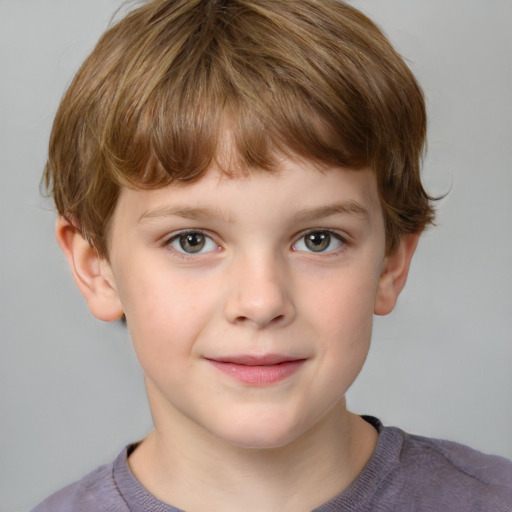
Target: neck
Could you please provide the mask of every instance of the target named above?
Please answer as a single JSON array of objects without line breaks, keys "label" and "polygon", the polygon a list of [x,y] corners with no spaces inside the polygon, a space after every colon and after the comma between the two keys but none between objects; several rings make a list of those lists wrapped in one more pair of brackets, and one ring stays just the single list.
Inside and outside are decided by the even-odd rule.
[{"label": "neck", "polygon": [[136,477],[146,489],[162,501],[190,512],[203,510],[206,502],[210,511],[286,511],[311,510],[338,494],[353,482],[373,453],[378,438],[374,428],[363,420],[347,411],[344,403],[339,403],[318,424],[286,446],[268,449],[250,449],[233,446],[210,435],[197,436],[193,428],[178,431],[171,425],[160,424],[155,420],[155,429],[130,456],[129,464]]}]

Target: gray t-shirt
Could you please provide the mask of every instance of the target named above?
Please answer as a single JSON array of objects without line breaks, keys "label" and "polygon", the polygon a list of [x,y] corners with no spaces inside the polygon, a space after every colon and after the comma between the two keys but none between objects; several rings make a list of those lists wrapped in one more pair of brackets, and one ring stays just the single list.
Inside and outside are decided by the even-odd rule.
[{"label": "gray t-shirt", "polygon": [[[414,512],[418,511],[445,512],[512,512],[512,462],[500,457],[486,455],[457,443],[411,435],[393,427],[384,427],[374,418],[364,417],[379,430],[379,438],[375,452],[359,476],[349,487],[327,502],[316,508],[313,512]],[[149,493],[136,479],[130,471],[127,460],[131,447],[126,447],[113,463],[100,467],[79,481],[57,492],[35,508],[33,512],[184,512],[162,502]]]}]

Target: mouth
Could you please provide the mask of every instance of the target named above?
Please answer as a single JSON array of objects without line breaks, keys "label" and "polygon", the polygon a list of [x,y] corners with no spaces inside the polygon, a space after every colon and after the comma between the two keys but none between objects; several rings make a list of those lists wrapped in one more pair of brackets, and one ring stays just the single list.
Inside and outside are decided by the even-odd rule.
[{"label": "mouth", "polygon": [[225,374],[245,384],[256,386],[262,386],[274,384],[289,377],[298,371],[305,362],[306,358],[298,358],[275,354],[268,354],[270,355],[258,356],[246,355],[210,358],[205,359],[216,368]]}]

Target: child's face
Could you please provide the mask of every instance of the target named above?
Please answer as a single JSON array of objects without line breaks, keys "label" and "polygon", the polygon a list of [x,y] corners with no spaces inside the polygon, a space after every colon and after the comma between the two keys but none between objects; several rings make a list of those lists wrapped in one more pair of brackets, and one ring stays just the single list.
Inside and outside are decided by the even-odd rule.
[{"label": "child's face", "polygon": [[384,223],[374,174],[368,170],[351,171],[333,168],[322,173],[310,163],[284,161],[282,171],[271,174],[256,171],[247,177],[231,179],[212,170],[196,183],[146,191],[122,190],[110,227],[110,266],[112,283],[124,310],[137,355],[144,371],[156,429],[168,426],[215,437],[234,445],[249,447],[272,447],[287,444],[327,419],[361,369],[369,347],[374,309],[378,308],[381,274],[386,264]]}]

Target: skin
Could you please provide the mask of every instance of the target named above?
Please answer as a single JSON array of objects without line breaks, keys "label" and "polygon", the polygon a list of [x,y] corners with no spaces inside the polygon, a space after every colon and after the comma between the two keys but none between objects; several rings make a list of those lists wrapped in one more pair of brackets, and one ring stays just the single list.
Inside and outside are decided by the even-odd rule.
[{"label": "skin", "polygon": [[[373,315],[390,313],[405,282],[417,235],[405,236],[394,254],[386,255],[384,223],[375,177],[371,170],[319,169],[312,162],[283,160],[275,173],[256,172],[230,179],[214,169],[194,184],[173,185],[157,190],[122,190],[109,229],[109,260],[101,259],[69,222],[59,218],[56,235],[93,314],[103,320],[112,321],[125,314],[135,349],[144,373],[155,429],[130,456],[129,465],[140,482],[159,499],[187,511],[208,510],[255,510],[284,511],[311,510],[346,488],[362,470],[375,448],[378,433],[368,424],[346,410],[344,396],[361,369],[369,350]],[[246,383],[220,369],[212,361],[270,354],[299,362],[293,373],[273,382]],[[192,253],[182,230],[186,230],[195,244]]]}]

